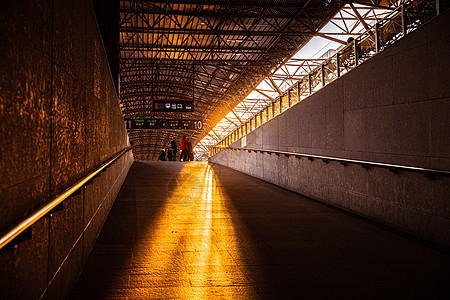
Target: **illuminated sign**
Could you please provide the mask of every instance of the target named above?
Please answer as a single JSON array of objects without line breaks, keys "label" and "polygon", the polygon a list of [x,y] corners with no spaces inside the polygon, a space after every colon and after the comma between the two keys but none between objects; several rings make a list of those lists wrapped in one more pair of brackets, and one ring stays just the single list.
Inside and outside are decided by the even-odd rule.
[{"label": "illuminated sign", "polygon": [[173,120],[159,119],[153,118],[155,119],[125,119],[125,123],[126,129],[160,129],[181,130],[200,130],[203,128],[203,124],[201,120]]},{"label": "illuminated sign", "polygon": [[156,112],[193,112],[194,110],[193,102],[195,102],[191,99],[154,99],[153,102],[153,111]]}]

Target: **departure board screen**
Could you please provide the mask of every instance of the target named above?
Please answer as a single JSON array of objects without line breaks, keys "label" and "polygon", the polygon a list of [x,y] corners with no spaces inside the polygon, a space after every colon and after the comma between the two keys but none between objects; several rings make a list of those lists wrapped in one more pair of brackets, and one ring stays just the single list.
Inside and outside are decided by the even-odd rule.
[{"label": "departure board screen", "polygon": [[154,99],[153,102],[153,111],[156,112],[192,112],[194,111],[193,100],[191,99]]},{"label": "departure board screen", "polygon": [[203,124],[201,120],[170,120],[154,118],[150,119],[144,119],[125,119],[126,129],[159,129],[182,130],[200,130],[203,128]]}]

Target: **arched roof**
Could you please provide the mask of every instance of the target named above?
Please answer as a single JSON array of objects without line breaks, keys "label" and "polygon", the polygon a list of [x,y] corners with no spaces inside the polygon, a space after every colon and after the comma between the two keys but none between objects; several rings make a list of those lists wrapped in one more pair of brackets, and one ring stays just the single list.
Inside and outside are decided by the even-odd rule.
[{"label": "arched roof", "polygon": [[[162,1],[120,1],[120,97],[122,110],[126,118],[159,118],[203,120],[203,130],[184,132],[171,130],[129,130],[130,138],[135,144],[135,154],[138,159],[155,160],[162,146],[168,146],[173,137],[179,139],[183,135],[189,136],[193,145],[198,142],[237,104],[246,96],[269,74],[285,62],[314,36],[345,3],[344,1],[322,0],[247,0],[233,1],[221,0],[199,1]],[[152,112],[152,103],[153,99],[182,99],[194,99],[194,111],[181,113]],[[380,6],[380,1],[360,1]]]}]

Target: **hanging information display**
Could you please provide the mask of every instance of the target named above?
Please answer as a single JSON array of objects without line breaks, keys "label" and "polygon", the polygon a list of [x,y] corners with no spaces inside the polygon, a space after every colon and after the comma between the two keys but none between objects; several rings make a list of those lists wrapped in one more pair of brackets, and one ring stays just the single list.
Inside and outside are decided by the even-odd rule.
[{"label": "hanging information display", "polygon": [[154,99],[153,102],[153,111],[156,112],[192,112],[194,111],[193,100],[191,99]]},{"label": "hanging information display", "polygon": [[200,130],[203,128],[203,124],[201,120],[169,120],[163,119],[153,118],[151,119],[125,119],[126,129],[160,129],[183,130]]}]

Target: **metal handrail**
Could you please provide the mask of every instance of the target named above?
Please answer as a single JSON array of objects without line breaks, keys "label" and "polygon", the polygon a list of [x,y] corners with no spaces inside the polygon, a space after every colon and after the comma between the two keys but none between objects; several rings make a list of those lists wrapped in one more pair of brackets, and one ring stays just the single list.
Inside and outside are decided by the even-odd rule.
[{"label": "metal handrail", "polygon": [[260,149],[252,148],[230,147],[218,147],[222,149],[240,150],[244,150],[272,154],[290,156],[294,156],[298,158],[304,157],[312,159],[320,159],[326,162],[331,161],[337,161],[341,163],[351,163],[369,167],[372,166],[386,168],[390,169],[391,171],[398,170],[405,170],[419,172],[423,172],[427,175],[435,174],[438,175],[450,175],[450,170],[445,170],[426,168],[411,166],[392,164],[376,162],[370,161],[358,160],[335,157],[315,155],[308,154],[302,153],[290,152],[274,150]]},{"label": "metal handrail", "polygon": [[0,250],[23,232],[61,203],[75,193],[79,189],[85,185],[102,171],[113,163],[117,160],[127,152],[134,147],[131,146],[124,149],[119,152],[112,158],[103,164],[95,170],[85,177],[77,182],[62,193],[58,195],[51,201],[35,211],[29,216],[25,218],[10,229],[5,232],[0,238]]}]

